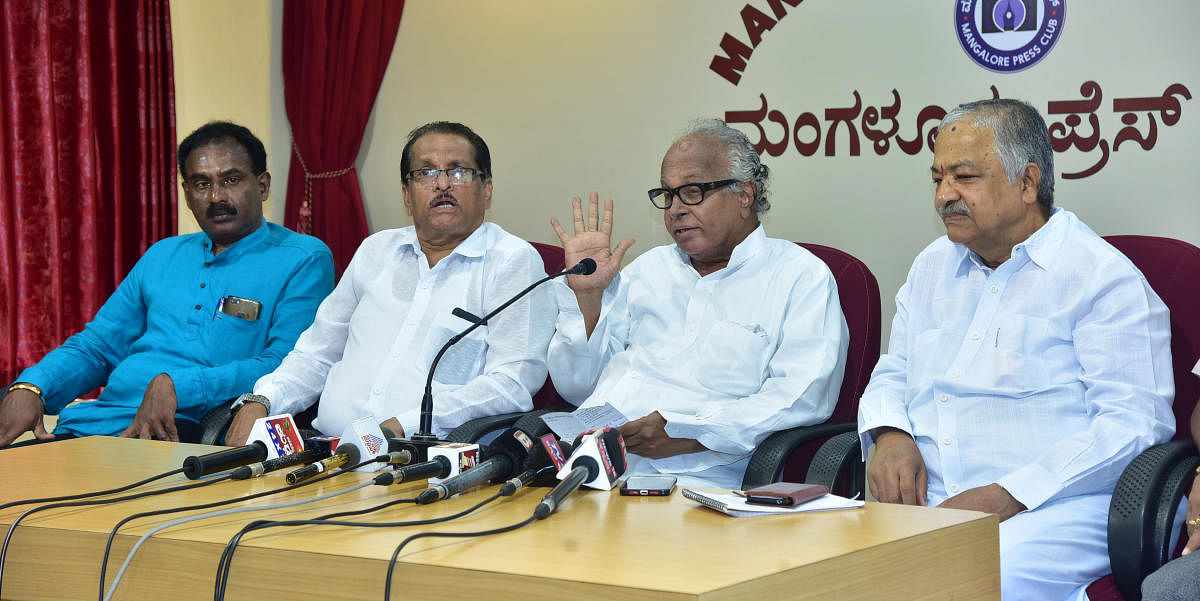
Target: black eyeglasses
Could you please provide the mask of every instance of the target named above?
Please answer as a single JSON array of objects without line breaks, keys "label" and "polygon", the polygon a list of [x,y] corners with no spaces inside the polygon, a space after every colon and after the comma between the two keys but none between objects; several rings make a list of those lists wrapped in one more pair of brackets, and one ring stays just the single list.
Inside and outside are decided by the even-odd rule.
[{"label": "black eyeglasses", "polygon": [[710,191],[726,186],[739,183],[741,180],[731,179],[702,183],[691,183],[672,188],[656,188],[648,191],[649,199],[654,206],[660,209],[668,209],[672,206],[674,198],[678,197],[683,204],[693,206],[701,203]]},{"label": "black eyeglasses", "polygon": [[442,173],[446,174],[451,185],[469,184],[477,174],[483,175],[482,171],[477,169],[464,167],[453,167],[455,168],[442,169],[428,168],[409,171],[406,175],[407,180],[418,185],[430,186],[434,185]]}]

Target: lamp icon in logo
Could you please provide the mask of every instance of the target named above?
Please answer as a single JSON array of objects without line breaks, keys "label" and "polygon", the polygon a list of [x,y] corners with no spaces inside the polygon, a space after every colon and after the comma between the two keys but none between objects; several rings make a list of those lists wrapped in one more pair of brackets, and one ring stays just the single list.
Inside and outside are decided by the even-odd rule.
[{"label": "lamp icon in logo", "polygon": [[982,33],[998,33],[1002,31],[1033,31],[1037,29],[1038,21],[1038,2],[1034,1],[1028,3],[1023,0],[983,0]]}]

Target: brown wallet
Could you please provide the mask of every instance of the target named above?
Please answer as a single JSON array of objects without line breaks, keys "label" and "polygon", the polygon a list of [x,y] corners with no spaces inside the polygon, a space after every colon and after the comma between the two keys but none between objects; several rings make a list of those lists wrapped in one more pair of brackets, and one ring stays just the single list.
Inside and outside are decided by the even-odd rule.
[{"label": "brown wallet", "polygon": [[782,482],[777,482],[741,491],[739,494],[745,497],[747,503],[783,506],[791,506],[800,504],[828,494],[828,489],[825,485]]}]

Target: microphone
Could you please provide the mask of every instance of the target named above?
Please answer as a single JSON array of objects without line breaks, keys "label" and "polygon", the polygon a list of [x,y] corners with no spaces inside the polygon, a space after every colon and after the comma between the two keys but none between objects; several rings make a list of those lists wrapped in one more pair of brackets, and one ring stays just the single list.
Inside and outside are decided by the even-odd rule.
[{"label": "microphone", "polygon": [[597,266],[595,261],[590,258],[584,258],[579,263],[564,272],[569,275],[590,275],[595,272]]},{"label": "microphone", "polygon": [[182,466],[183,472],[186,477],[193,480],[215,473],[247,465],[251,463],[263,461],[267,458],[268,451],[266,445],[260,441],[254,441],[244,446],[219,451],[199,456],[190,456],[184,459]]},{"label": "microphone", "polygon": [[436,366],[448,349],[481,325],[486,325],[488,320],[546,281],[566,275],[587,275],[595,272],[596,264],[592,258],[585,258],[576,265],[567,270],[541,278],[518,293],[492,311],[480,318],[461,308],[454,308],[452,314],[472,323],[467,328],[447,341],[434,357],[429,369],[421,405],[421,412],[418,432],[412,435],[409,440],[412,444],[426,448],[440,442],[432,433],[433,401],[432,384]]},{"label": "microphone", "polygon": [[[398,469],[381,475],[381,484],[397,484],[419,479],[429,479],[431,483],[456,475],[463,470],[475,467],[479,459],[479,444],[449,443],[429,448],[429,452],[432,457],[429,461],[406,465]],[[404,449],[401,453],[408,453],[409,449]]]},{"label": "microphone", "polygon": [[571,447],[569,443],[558,441],[553,434],[547,434],[539,438],[523,467],[524,471],[506,482],[501,489],[501,494],[506,496],[515,493],[520,487],[528,485],[544,487],[554,486],[557,481],[555,475],[558,470],[565,465],[566,456],[570,455]]},{"label": "microphone", "polygon": [[320,461],[304,466],[286,474],[286,480],[289,485],[296,484],[329,470],[347,465],[353,465],[359,463],[361,455],[358,447],[353,444],[340,444],[333,455]]},{"label": "microphone", "polygon": [[252,426],[247,441],[261,441],[267,446],[267,460],[293,454],[305,449],[305,443],[299,434],[299,430],[291,414],[281,414],[257,419]]},{"label": "microphone", "polygon": [[233,479],[247,479],[253,477],[257,478],[267,473],[292,466],[312,463],[330,457],[331,452],[327,449],[313,447],[293,454],[266,460],[237,468],[232,475]]},{"label": "microphone", "polygon": [[185,459],[182,467],[185,477],[193,480],[215,473],[270,459],[292,454],[305,448],[290,413],[257,419],[253,426],[245,446],[215,452],[199,456],[190,456]]},{"label": "microphone", "polygon": [[476,466],[429,488],[418,495],[417,504],[428,504],[460,493],[493,480],[503,480],[511,477],[515,470],[525,462],[534,446],[533,442],[521,429],[509,428],[496,437],[488,449],[490,458]]},{"label": "microphone", "polygon": [[[611,488],[613,484],[625,471],[625,450],[623,440],[617,430],[610,428],[583,434],[577,441],[576,451],[571,457],[568,463],[558,475],[562,481],[545,495],[534,511],[534,517],[539,520],[547,517],[556,510],[562,501],[584,484],[594,488]],[[608,483],[600,487],[599,483]]]},{"label": "microphone", "polygon": [[573,446],[575,450],[558,474],[560,480],[565,479],[572,469],[587,457],[597,463],[598,471],[581,483],[585,486],[600,490],[611,489],[617,480],[626,471],[626,451],[623,439],[618,430],[611,428],[604,428],[585,432],[577,438]]},{"label": "microphone", "polygon": [[[333,450],[332,456],[319,462],[311,464],[288,473],[286,477],[288,484],[295,484],[331,469],[347,465],[357,465],[365,457],[378,457],[381,451],[385,450],[386,441],[376,419],[371,416],[365,416],[355,420],[348,424]],[[413,455],[409,453],[388,458],[387,462],[377,461],[356,467],[356,471],[377,471],[385,468],[387,464],[393,461],[409,461]]]}]

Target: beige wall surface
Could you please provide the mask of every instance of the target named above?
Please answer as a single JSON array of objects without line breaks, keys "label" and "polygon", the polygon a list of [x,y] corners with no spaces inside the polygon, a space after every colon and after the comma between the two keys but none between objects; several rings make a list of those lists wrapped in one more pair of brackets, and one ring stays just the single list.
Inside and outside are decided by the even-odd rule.
[{"label": "beige wall surface", "polygon": [[[1191,30],[1200,19],[1200,4],[1189,0],[1042,2],[1039,7],[1062,11],[1058,41],[1035,66],[1015,73],[993,73],[971,61],[956,37],[956,0],[909,3],[755,0],[750,2],[609,0],[604,2],[408,0],[392,57],[358,160],[371,231],[410,224],[400,201],[398,163],[406,132],[437,118],[467,122],[487,140],[494,156],[495,196],[489,219],[530,240],[554,242],[548,218],[569,219],[569,198],[596,190],[616,200],[616,236],[637,238],[631,257],[669,240],[644,191],[657,185],[661,155],[690,118],[761,109],[764,96],[771,112],[761,122],[768,142],[788,141],[763,161],[772,168],[773,209],[763,219],[770,236],[835,245],[863,259],[879,278],[886,325],[894,312],[892,299],[917,252],[944,231],[933,211],[927,147],[908,155],[897,141],[917,138],[918,113],[929,104],[945,107],[997,93],[1029,100],[1045,114],[1054,103],[1096,99],[1080,90],[1085,81],[1096,82],[1100,97],[1094,109],[1080,109],[1079,142],[1055,156],[1058,174],[1080,172],[1097,163],[1107,148],[1107,163],[1090,177],[1058,180],[1056,199],[1102,234],[1135,233],[1172,236],[1200,245],[1200,205],[1193,174],[1200,161],[1200,43]],[[280,2],[235,3],[246,20],[235,22],[211,3],[177,0],[172,5],[176,47],[177,98],[181,133],[211,116],[240,111],[249,126],[270,132],[275,199],[282,198],[288,143],[281,88],[277,85]],[[744,14],[762,34],[736,86],[708,68],[726,33],[750,45]],[[864,116],[891,107],[899,96],[895,134],[879,154],[864,128]],[[812,113],[821,128],[819,148],[808,157],[799,151],[792,130],[803,113]],[[1125,111],[1129,99],[1160,98],[1175,83],[1185,86],[1194,99],[1173,95],[1179,109]],[[831,151],[827,111],[854,108],[856,91],[862,101],[853,123],[861,150],[852,156],[847,123],[837,123]],[[1129,138],[1113,149],[1129,125],[1149,140],[1152,116],[1155,124],[1148,150]],[[1047,115],[1050,124],[1069,125],[1069,113]],[[760,135],[753,122],[737,125],[756,141]],[[801,127],[800,142],[813,140],[812,128]],[[1090,141],[1093,117],[1099,133]]]},{"label": "beige wall surface", "polygon": [[[272,176],[272,192],[264,210],[271,221],[282,222],[291,140],[284,107],[280,47],[282,0],[172,0],[170,4],[174,63],[177,141],[198,127],[211,120],[230,120],[247,127],[263,141],[268,157],[268,169]],[[179,196],[179,233],[196,232],[200,229],[185,205],[182,190]]]}]

